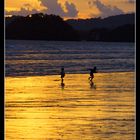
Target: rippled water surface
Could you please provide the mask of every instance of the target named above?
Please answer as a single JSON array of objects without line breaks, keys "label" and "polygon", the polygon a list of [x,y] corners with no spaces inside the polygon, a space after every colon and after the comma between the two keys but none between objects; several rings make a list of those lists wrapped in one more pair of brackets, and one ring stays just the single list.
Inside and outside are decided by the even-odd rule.
[{"label": "rippled water surface", "polygon": [[6,129],[5,134],[6,140],[74,140],[134,140],[135,136],[135,107],[134,76],[134,72],[124,72],[120,73],[117,72],[113,73],[95,73],[94,85],[91,85],[88,80],[88,74],[67,74],[64,81],[65,85],[61,86],[60,76],[50,76],[16,77],[7,77],[5,81],[6,83],[6,97],[5,120]]},{"label": "rippled water surface", "polygon": [[134,71],[134,65],[135,61],[134,58],[134,54],[135,48],[134,43],[117,43],[89,42],[75,42],[41,41],[24,41],[18,40],[20,41],[7,40],[6,43],[6,76],[21,76],[25,75],[27,76],[38,75],[42,75],[59,74],[61,66],[64,66],[67,73],[88,73],[87,69],[92,68],[94,67],[92,66],[97,66],[97,67],[100,72],[121,71]]},{"label": "rippled water surface", "polygon": [[[5,89],[5,136],[6,140],[135,140],[135,92],[134,87],[135,83],[134,78],[134,58],[135,48],[133,43],[126,43],[80,42],[35,41],[20,41],[6,40],[6,66]],[[93,83],[89,83],[88,78],[88,68],[92,68],[97,65],[98,73],[95,73],[95,77]],[[60,70],[61,66],[65,66],[66,75],[64,79],[64,83],[61,83],[60,78]]]}]

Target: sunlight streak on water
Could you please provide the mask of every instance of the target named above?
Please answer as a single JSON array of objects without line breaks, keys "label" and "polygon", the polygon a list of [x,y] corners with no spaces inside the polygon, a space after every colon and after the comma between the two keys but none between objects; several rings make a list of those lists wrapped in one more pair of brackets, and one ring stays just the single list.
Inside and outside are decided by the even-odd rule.
[{"label": "sunlight streak on water", "polygon": [[113,73],[96,73],[93,88],[89,83],[87,74],[66,74],[64,81],[65,86],[62,89],[61,85],[60,76],[43,76],[21,77],[6,77],[5,83],[6,87],[5,102],[5,115],[6,135],[5,133],[6,140],[23,140],[21,139],[30,140],[97,140],[134,140],[135,131],[134,130],[135,125],[134,120],[135,115],[134,90],[134,72],[115,72]]}]

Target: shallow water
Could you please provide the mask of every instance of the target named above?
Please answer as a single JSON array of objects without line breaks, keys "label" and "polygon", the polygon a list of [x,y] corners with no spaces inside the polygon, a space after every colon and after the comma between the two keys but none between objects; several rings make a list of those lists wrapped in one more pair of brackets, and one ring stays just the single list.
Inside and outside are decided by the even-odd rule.
[{"label": "shallow water", "polygon": [[134,72],[122,72],[120,73],[117,72],[113,73],[95,73],[94,85],[91,86],[88,80],[88,74],[67,74],[64,81],[65,86],[61,86],[60,76],[46,76],[10,77],[6,77],[5,82],[6,87],[5,100],[5,136],[6,140],[74,140],[134,140],[135,134],[135,103],[134,80]]}]

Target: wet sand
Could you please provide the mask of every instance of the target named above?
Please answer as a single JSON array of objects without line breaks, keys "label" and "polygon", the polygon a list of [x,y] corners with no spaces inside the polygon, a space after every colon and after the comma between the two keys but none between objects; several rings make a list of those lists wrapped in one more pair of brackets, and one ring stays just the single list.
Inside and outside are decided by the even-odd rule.
[{"label": "wet sand", "polygon": [[60,77],[59,75],[51,76],[44,76],[22,77],[6,77],[5,80],[5,139],[8,140],[74,140],[135,140],[135,107],[134,72],[118,72],[116,73],[96,73],[93,86],[88,82],[88,74],[66,74],[64,81],[65,85],[61,85]]}]

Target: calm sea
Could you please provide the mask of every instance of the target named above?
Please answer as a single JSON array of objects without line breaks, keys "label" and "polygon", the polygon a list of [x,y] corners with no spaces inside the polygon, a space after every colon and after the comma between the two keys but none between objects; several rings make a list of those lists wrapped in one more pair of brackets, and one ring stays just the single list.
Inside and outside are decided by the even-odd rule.
[{"label": "calm sea", "polygon": [[[5,89],[5,136],[6,140],[84,140],[135,140],[135,112],[134,71],[135,62],[134,60],[135,48],[134,43],[110,43],[88,42],[73,42],[39,41],[18,41],[6,40],[6,68]],[[94,79],[94,84],[91,84],[88,80],[89,75],[87,69],[92,68],[97,65],[98,72]],[[64,84],[62,87],[60,76],[51,74],[59,74],[61,66],[64,66],[66,73],[79,73],[77,74],[67,74],[64,80]],[[116,75],[115,71],[121,71]],[[22,77],[15,77],[17,76],[24,76]],[[88,73],[86,74],[80,74],[82,73]]]},{"label": "calm sea", "polygon": [[96,66],[98,70],[98,72],[107,72],[126,71],[124,72],[130,71],[134,71],[135,63],[135,47],[134,43],[123,43],[93,42],[74,42],[52,41],[31,41],[15,40],[6,40],[6,52],[5,50],[6,56],[6,76],[23,76],[44,75],[59,74],[61,66],[64,66],[65,68],[66,73],[88,73],[87,69],[92,68]]}]

